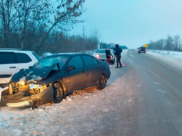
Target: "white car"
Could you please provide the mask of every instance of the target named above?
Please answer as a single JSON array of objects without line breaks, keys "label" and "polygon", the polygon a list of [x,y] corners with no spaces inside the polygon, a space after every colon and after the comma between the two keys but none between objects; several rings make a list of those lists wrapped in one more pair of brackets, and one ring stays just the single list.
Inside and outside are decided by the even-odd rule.
[{"label": "white car", "polygon": [[6,84],[7,84],[11,81],[11,77],[16,73],[22,69],[27,69],[31,66],[32,66],[40,60],[39,56],[34,52],[32,51],[23,50],[19,49],[6,49],[0,48],[0,86]]},{"label": "white car", "polygon": [[[94,50],[92,55],[98,59],[102,60],[103,61],[107,61],[106,56],[105,50],[107,49],[97,49],[95,50]],[[110,62],[110,64],[114,64],[115,63],[115,59],[114,50],[112,49],[110,49],[111,54],[110,59],[111,57]]]}]

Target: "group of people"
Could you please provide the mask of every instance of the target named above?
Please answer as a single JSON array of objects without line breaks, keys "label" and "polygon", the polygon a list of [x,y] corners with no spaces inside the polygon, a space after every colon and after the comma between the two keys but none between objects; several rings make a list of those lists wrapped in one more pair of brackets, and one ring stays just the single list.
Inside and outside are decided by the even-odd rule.
[{"label": "group of people", "polygon": [[[122,67],[121,60],[121,54],[122,50],[117,43],[115,46],[115,54],[114,55],[116,56],[116,60],[117,64],[116,68],[121,68]],[[106,56],[108,64],[110,64],[110,62],[111,56],[110,58],[111,54],[109,47],[107,50],[106,48]]]}]

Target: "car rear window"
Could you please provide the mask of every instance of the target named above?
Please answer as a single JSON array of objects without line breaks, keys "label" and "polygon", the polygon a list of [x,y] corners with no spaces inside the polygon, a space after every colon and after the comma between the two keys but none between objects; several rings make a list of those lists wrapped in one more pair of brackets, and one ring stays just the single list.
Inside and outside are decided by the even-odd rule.
[{"label": "car rear window", "polygon": [[28,63],[32,61],[32,60],[27,54],[23,53],[15,53],[16,57],[17,57],[18,63]]},{"label": "car rear window", "polygon": [[99,50],[99,53],[105,53],[105,50]]},{"label": "car rear window", "polygon": [[0,52],[0,64],[13,64],[17,63],[17,61],[16,57],[14,53]]},{"label": "car rear window", "polygon": [[142,47],[139,49],[144,50],[145,50],[145,47]]},{"label": "car rear window", "polygon": [[86,66],[90,66],[95,64],[92,57],[88,56],[82,56],[83,59]]},{"label": "car rear window", "polygon": [[94,64],[98,64],[97,60],[93,58]]}]

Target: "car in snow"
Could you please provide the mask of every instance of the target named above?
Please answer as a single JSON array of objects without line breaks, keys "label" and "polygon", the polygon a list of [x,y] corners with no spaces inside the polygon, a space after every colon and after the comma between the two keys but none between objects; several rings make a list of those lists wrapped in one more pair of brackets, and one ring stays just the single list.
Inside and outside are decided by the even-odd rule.
[{"label": "car in snow", "polygon": [[146,53],[147,49],[145,47],[141,47],[138,49],[138,53],[143,53],[141,52]]},{"label": "car in snow", "polygon": [[18,49],[14,49],[0,48],[0,86],[5,85],[9,83],[13,75],[22,69],[26,69],[38,62],[40,59],[39,57],[35,52],[26,50]]},{"label": "car in snow", "polygon": [[49,56],[44,58],[37,63],[32,67],[20,71],[13,76],[8,90],[3,91],[2,96],[2,101],[0,102],[0,106],[18,107],[27,106],[32,106],[32,107],[46,103],[52,101],[55,103],[61,102],[64,96],[77,90],[92,86],[97,86],[98,89],[104,89],[108,80],[110,76],[110,70],[109,65],[105,62],[98,60],[94,57],[90,55],[86,54],[82,54],[62,54]]},{"label": "car in snow", "polygon": [[[106,56],[106,49],[98,49],[94,50],[92,55],[98,59],[103,61],[107,61]],[[114,50],[112,49],[110,49],[111,54],[110,57],[110,63],[113,64],[115,63],[115,59]]]}]

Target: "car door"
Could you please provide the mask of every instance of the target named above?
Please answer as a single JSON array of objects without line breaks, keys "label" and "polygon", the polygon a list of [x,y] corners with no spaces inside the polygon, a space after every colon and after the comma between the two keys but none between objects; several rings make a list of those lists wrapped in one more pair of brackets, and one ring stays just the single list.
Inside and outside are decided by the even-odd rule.
[{"label": "car door", "polygon": [[76,56],[72,58],[71,59],[69,62],[67,67],[74,66],[75,68],[75,69],[68,72],[67,75],[67,87],[68,91],[76,90],[76,89],[86,86],[86,79],[85,81],[86,76],[84,68],[83,62],[80,56]]},{"label": "car door", "polygon": [[13,74],[17,71],[18,67],[17,63],[18,63],[17,59],[14,53],[12,52],[0,52],[0,84],[4,84],[9,83]]},{"label": "car door", "polygon": [[97,83],[97,81],[99,74],[99,68],[100,70],[98,63],[96,59],[88,55],[83,55],[82,58],[84,62],[85,67],[86,79],[85,79],[87,82],[87,86],[92,85],[96,83]]}]

